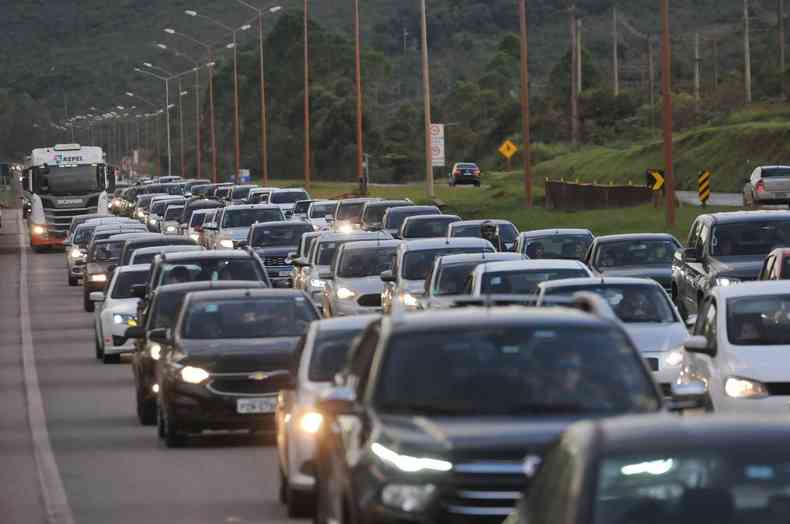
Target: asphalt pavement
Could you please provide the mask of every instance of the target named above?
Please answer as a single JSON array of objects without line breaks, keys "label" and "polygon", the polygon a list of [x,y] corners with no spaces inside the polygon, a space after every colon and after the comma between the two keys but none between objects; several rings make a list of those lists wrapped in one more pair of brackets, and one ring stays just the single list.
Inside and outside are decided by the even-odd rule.
[{"label": "asphalt pavement", "polygon": [[[93,314],[83,312],[80,287],[68,287],[63,252],[33,254],[29,247],[20,248],[19,223],[9,209],[0,232],[0,404],[0,512],[0,522],[32,524],[125,524],[280,523],[289,522],[277,499],[276,451],[269,436],[213,434],[193,439],[186,449],[166,449],[158,440],[155,428],[139,426],[136,419],[132,373],[127,361],[120,365],[104,365],[94,358]],[[30,312],[27,323],[19,314],[27,308]]]},{"label": "asphalt pavement", "polygon": [[[710,198],[707,204],[711,206],[734,207],[741,207],[743,204],[743,196],[739,193],[711,193]],[[676,197],[680,202],[696,206],[701,206],[697,191],[676,191]]]}]

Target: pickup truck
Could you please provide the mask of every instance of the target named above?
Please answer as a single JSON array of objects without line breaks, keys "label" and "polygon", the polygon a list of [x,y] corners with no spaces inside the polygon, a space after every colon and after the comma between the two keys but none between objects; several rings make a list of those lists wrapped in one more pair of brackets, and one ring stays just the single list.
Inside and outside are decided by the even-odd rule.
[{"label": "pickup truck", "polygon": [[700,215],[691,226],[687,247],[676,252],[672,264],[672,296],[682,316],[687,319],[697,315],[699,305],[710,290],[717,286],[727,286],[758,279],[765,258],[775,248],[790,245],[790,211],[740,211]]}]

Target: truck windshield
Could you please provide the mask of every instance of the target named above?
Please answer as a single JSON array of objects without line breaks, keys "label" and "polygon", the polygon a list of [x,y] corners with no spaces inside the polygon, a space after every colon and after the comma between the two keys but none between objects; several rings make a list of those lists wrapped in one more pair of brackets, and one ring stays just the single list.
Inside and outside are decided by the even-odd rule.
[{"label": "truck windshield", "polygon": [[86,166],[68,167],[49,167],[49,174],[40,174],[38,186],[39,192],[43,194],[62,195],[82,195],[100,191],[99,179],[96,166],[84,165]]}]

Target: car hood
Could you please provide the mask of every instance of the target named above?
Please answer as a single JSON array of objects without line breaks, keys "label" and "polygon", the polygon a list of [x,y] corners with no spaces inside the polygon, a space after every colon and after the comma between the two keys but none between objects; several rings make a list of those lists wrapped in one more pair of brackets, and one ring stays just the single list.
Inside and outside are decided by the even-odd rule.
[{"label": "car hood", "polygon": [[334,282],[334,287],[337,289],[344,287],[354,291],[361,295],[374,294],[378,294],[382,292],[384,288],[384,283],[379,276],[370,276],[372,277],[354,278],[337,278]]},{"label": "car hood", "polygon": [[727,257],[723,259],[713,259],[711,265],[711,274],[722,277],[731,277],[743,280],[753,280],[757,279],[761,270],[763,265],[764,257],[753,257]]},{"label": "car hood", "polygon": [[670,324],[648,323],[624,323],[623,325],[638,350],[643,353],[648,352],[660,352],[669,351],[680,346],[688,339],[689,335],[687,328],[680,322]]},{"label": "car hood", "polygon": [[128,299],[110,299],[105,302],[104,306],[101,310],[102,314],[117,314],[119,313],[136,314],[139,300],[138,298],[130,298]]},{"label": "car hood", "polygon": [[607,277],[620,277],[643,278],[649,278],[655,280],[667,288],[671,285],[672,277],[672,269],[670,264],[659,266],[639,266],[607,269],[603,270],[598,270],[600,274]]},{"label": "car hood", "polygon": [[402,454],[423,453],[456,462],[486,460],[506,460],[521,461],[528,452],[541,452],[557,439],[566,428],[580,417],[433,417],[398,415],[381,415],[381,431],[376,440],[382,445]]},{"label": "car hood", "polygon": [[761,382],[790,382],[790,372],[786,365],[790,352],[790,346],[732,346],[725,350],[726,355],[719,355],[726,364],[727,374],[757,380]]},{"label": "car hood", "polygon": [[183,347],[188,356],[178,363],[198,367],[212,373],[241,373],[259,371],[287,370],[290,366],[291,356],[297,345],[299,337],[280,337],[261,339],[223,339],[201,340],[192,339],[185,341]]},{"label": "car hood", "polygon": [[298,246],[287,246],[283,247],[282,246],[278,247],[258,247],[254,248],[255,252],[261,257],[270,256],[288,256],[288,254],[297,251]]}]

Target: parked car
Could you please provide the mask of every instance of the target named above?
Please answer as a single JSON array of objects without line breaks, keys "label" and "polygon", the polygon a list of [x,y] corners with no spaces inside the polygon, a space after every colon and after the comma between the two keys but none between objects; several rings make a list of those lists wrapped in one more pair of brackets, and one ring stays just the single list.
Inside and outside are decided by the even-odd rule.
[{"label": "parked car", "polygon": [[561,229],[525,231],[519,234],[515,244],[515,250],[531,259],[564,259],[584,261],[595,237],[589,230],[585,229],[559,228]]},{"label": "parked car", "polygon": [[741,282],[758,279],[765,258],[773,249],[785,246],[790,238],[790,211],[775,211],[745,212],[741,211],[700,215],[691,226],[686,249],[676,251],[672,264],[672,296],[684,318],[697,314],[700,305],[706,294],[716,286],[727,286]]},{"label": "parked car", "polygon": [[407,217],[403,222],[398,237],[404,240],[423,238],[445,238],[450,224],[461,220],[460,216],[454,215],[441,214],[439,215],[423,215]]},{"label": "parked car", "polygon": [[592,273],[583,263],[575,260],[523,260],[496,262],[486,262],[477,266],[471,274],[467,282],[466,293],[472,296],[495,295],[532,295],[538,292],[538,285],[543,282],[562,279],[591,277]]},{"label": "parked car", "polygon": [[790,205],[790,166],[782,165],[769,165],[767,166],[759,166],[754,169],[749,177],[745,179],[743,190],[743,205],[747,208],[754,208],[764,205]]},{"label": "parked car", "polygon": [[482,226],[484,225],[496,227],[496,239],[495,246],[498,251],[515,251],[515,243],[518,236],[519,232],[515,225],[505,220],[492,219],[488,220],[464,220],[450,224],[448,230],[448,238],[461,237],[469,237],[482,238]]},{"label": "parked car", "polygon": [[477,164],[465,162],[463,163],[455,163],[449,174],[448,182],[450,187],[453,187],[457,185],[471,184],[477,187],[481,186],[481,171]]},{"label": "parked car", "polygon": [[785,280],[790,279],[790,249],[786,248],[779,248],[772,251],[766,258],[759,276],[757,280]]},{"label": "parked car", "polygon": [[274,287],[291,287],[292,271],[293,267],[288,256],[298,248],[303,234],[313,232],[313,228],[307,223],[296,221],[258,222],[250,228],[246,244],[257,253],[263,262],[265,268]]}]

